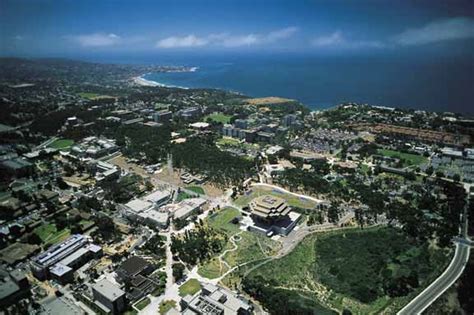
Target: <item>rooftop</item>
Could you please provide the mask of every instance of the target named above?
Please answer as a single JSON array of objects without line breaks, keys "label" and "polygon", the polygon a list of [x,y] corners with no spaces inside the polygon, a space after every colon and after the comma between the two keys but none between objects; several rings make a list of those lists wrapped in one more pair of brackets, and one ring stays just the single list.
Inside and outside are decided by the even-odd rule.
[{"label": "rooftop", "polygon": [[111,301],[114,301],[121,297],[125,295],[125,292],[118,287],[107,279],[103,279],[92,285],[92,289],[94,290]]},{"label": "rooftop", "polygon": [[287,204],[285,200],[281,198],[269,195],[265,195],[256,198],[251,201],[249,205],[251,210],[252,214],[265,219],[277,218],[285,216],[292,210]]}]

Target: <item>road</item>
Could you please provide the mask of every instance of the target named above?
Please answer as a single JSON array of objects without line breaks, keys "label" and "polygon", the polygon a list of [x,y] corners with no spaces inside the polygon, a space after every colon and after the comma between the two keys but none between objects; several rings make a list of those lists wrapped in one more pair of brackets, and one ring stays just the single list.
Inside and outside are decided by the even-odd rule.
[{"label": "road", "polygon": [[[462,218],[462,223],[460,229],[460,236],[454,238],[455,246],[456,244],[455,254],[450,264],[441,276],[440,276],[402,309],[396,315],[404,315],[421,314],[426,309],[450,287],[454,284],[457,279],[461,276],[469,259],[470,249],[474,244],[474,243],[468,236],[468,228],[467,207],[465,207],[461,216]],[[463,184],[469,196],[469,193],[471,184]]]},{"label": "road", "polygon": [[429,286],[401,310],[396,314],[401,315],[407,315],[420,314],[428,307],[451,286],[453,285],[463,272],[469,258],[470,250],[470,246],[463,243],[456,243],[456,248],[454,257],[450,264],[443,274],[439,277]]}]

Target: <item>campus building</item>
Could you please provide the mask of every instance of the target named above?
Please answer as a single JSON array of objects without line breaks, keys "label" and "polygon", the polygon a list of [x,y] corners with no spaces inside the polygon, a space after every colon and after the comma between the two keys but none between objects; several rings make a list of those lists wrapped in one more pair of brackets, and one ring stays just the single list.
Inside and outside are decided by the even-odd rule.
[{"label": "campus building", "polygon": [[94,257],[98,257],[102,252],[101,247],[90,243],[87,238],[79,234],[74,234],[66,240],[58,244],[52,246],[46,251],[33,258],[31,264],[31,269],[34,276],[41,280],[52,278],[62,283],[70,281],[74,270],[78,268],[87,261]]},{"label": "campus building", "polygon": [[126,304],[126,296],[125,292],[118,287],[107,279],[103,279],[92,285],[92,290],[94,302],[104,313],[109,314],[121,314],[125,310]]},{"label": "campus building", "polygon": [[249,207],[251,214],[252,224],[249,225],[249,230],[264,233],[270,236],[274,234],[286,235],[290,233],[293,228],[294,228],[301,217],[299,213],[294,212],[284,199],[270,195],[265,195],[255,198],[250,202]]},{"label": "campus building", "polygon": [[248,302],[237,296],[233,292],[218,286],[210,284],[204,284],[201,290],[194,295],[187,295],[181,299],[180,304],[183,310],[182,314],[196,314],[227,315],[234,314],[243,315],[252,314],[253,306]]}]

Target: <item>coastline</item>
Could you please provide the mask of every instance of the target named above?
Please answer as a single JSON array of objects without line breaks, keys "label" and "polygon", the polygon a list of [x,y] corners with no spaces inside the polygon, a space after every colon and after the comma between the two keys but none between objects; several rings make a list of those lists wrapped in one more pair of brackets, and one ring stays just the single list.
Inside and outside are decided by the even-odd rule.
[{"label": "coastline", "polygon": [[[152,80],[145,79],[144,76],[151,73],[146,73],[142,75],[135,77],[132,78],[132,82],[136,84],[141,86],[152,87],[160,87],[175,88],[184,89],[186,90],[190,88],[186,87],[170,85],[163,84],[159,82]],[[194,72],[197,70],[192,70],[194,71],[188,71],[190,72]]]}]

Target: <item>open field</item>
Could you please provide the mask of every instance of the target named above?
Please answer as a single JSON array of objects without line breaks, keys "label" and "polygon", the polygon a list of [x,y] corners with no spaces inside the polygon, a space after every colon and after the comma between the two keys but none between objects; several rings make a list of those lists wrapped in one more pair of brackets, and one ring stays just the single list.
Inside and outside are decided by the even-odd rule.
[{"label": "open field", "polygon": [[188,186],[184,188],[191,191],[192,191],[198,194],[205,195],[205,192],[203,188],[199,186]]},{"label": "open field", "polygon": [[[378,313],[389,310],[393,313],[412,296],[440,273],[449,261],[449,255],[445,252],[425,246],[412,246],[405,236],[390,228],[373,228],[364,230],[355,229],[308,236],[288,255],[283,258],[272,261],[255,270],[248,275],[249,278],[262,277],[265,281],[274,282],[277,287],[307,294],[320,301],[324,306],[341,311],[346,308],[357,314]],[[411,289],[412,283],[420,283],[416,290]]]},{"label": "open field", "polygon": [[243,207],[248,205],[250,201],[256,197],[267,194],[282,198],[286,200],[290,206],[295,207],[309,209],[313,209],[317,204],[313,201],[308,199],[302,198],[276,190],[270,188],[262,187],[253,187],[242,196],[241,196],[234,201],[237,206]]},{"label": "open field", "polygon": [[44,225],[37,227],[34,231],[41,239],[45,244],[54,244],[60,242],[64,240],[68,237],[70,236],[70,231],[69,229],[65,229],[58,231],[55,225],[53,224],[44,224]]},{"label": "open field", "polygon": [[401,159],[405,160],[405,162],[407,166],[414,165],[420,165],[428,162],[427,158],[421,155],[406,153],[393,150],[383,149],[378,149],[377,152],[378,154],[389,157]]},{"label": "open field", "polygon": [[219,253],[212,259],[200,267],[198,271],[200,275],[212,279],[216,278],[222,275],[229,269],[228,266],[233,267],[251,261],[264,259],[271,255],[274,255],[281,246],[280,242],[272,240],[261,234],[240,230],[239,225],[231,222],[235,217],[240,216],[240,211],[231,207],[223,209],[210,217],[205,221],[213,228],[226,234],[229,238],[224,249],[229,251],[221,258],[226,263],[221,263],[217,256],[222,253]]},{"label": "open field", "polygon": [[262,260],[266,258],[275,254],[280,247],[280,243],[269,238],[262,234],[251,232],[245,231],[238,236],[239,240],[234,242],[239,246],[235,251],[230,251],[225,254],[223,258],[228,264],[232,267],[251,261],[256,260]]},{"label": "open field", "polygon": [[201,286],[198,280],[196,279],[190,279],[179,288],[179,295],[183,297],[187,295],[193,295],[201,289]]},{"label": "open field", "polygon": [[219,139],[218,139],[216,143],[217,145],[226,146],[237,146],[241,145],[241,141],[237,139],[228,137],[223,137]]},{"label": "open field", "polygon": [[239,210],[229,207],[221,210],[211,215],[206,221],[211,227],[217,230],[222,231],[230,236],[240,231],[238,224],[231,223],[231,220],[241,215]]},{"label": "open field", "polygon": [[245,102],[250,105],[267,105],[285,103],[292,102],[295,100],[279,97],[263,97],[259,98],[256,98],[246,99]]},{"label": "open field", "polygon": [[214,114],[210,114],[204,117],[204,121],[206,121],[210,118],[212,121],[225,124],[230,122],[230,120],[232,116],[223,114],[224,113],[212,113]]},{"label": "open field", "polygon": [[204,264],[204,265],[200,266],[197,273],[203,277],[210,279],[214,279],[219,277],[223,275],[224,273],[228,271],[228,267],[223,264],[221,264],[218,258],[214,258],[209,261]]},{"label": "open field", "polygon": [[104,98],[114,98],[111,96],[98,94],[98,93],[85,92],[81,92],[77,94],[80,95],[78,96],[92,100],[94,100]]},{"label": "open field", "polygon": [[50,144],[49,143],[49,147],[57,149],[63,149],[71,147],[74,143],[74,141],[70,139],[59,139],[57,140],[56,140]]}]

